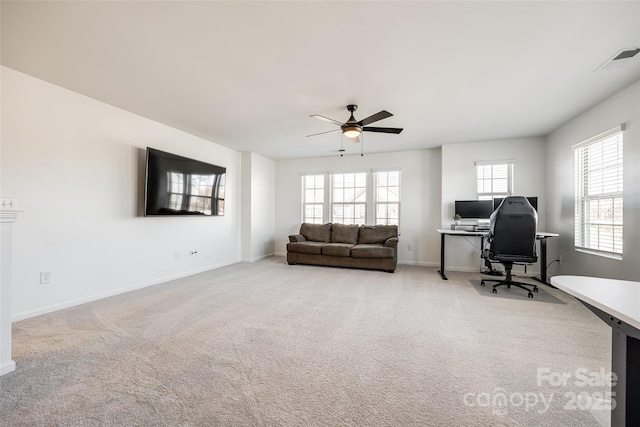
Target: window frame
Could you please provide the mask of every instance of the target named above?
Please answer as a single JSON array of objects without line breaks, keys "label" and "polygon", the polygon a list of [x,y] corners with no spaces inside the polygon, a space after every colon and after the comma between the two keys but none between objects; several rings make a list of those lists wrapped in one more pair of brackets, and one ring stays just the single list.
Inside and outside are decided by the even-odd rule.
[{"label": "window frame", "polygon": [[[401,206],[401,170],[397,167],[372,170],[354,170],[330,172],[307,172],[301,173],[301,209],[300,213],[302,222],[323,224],[329,222],[350,224],[354,221],[343,222],[343,218],[336,216],[334,207],[338,205],[359,207],[359,212],[365,212],[362,221],[356,220],[356,224],[374,224],[378,223],[377,209],[379,204],[397,204],[397,225],[400,226]],[[363,174],[359,182],[364,183],[364,187],[360,186],[361,191],[356,202],[336,201],[334,191],[334,178],[338,175],[356,175]],[[398,202],[378,202],[377,191],[377,174],[385,172],[398,172]],[[323,191],[323,201],[310,200],[306,191],[315,189]],[[307,206],[322,206],[315,211],[322,211],[322,218],[307,216]],[[322,181],[322,188],[315,182],[311,187],[307,188],[307,181],[311,178]]]},{"label": "window frame", "polygon": [[[395,225],[400,226],[401,210],[401,171],[397,169],[385,169],[383,170],[377,170],[373,171],[373,187],[374,191],[373,198],[373,223],[377,225]],[[397,185],[389,185],[389,174],[393,173],[397,173]],[[397,200],[389,200],[389,193],[391,188],[397,188]],[[386,201],[380,201],[380,190],[385,189],[387,193]],[[389,207],[395,205],[396,217],[394,218],[389,215]],[[386,214],[383,218],[379,216],[379,207],[385,206]],[[382,174],[386,174],[386,185],[380,185],[380,178]],[[395,222],[391,221],[395,219]]]},{"label": "window frame", "polygon": [[[348,172],[337,172],[331,173],[329,177],[330,197],[329,203],[330,205],[330,219],[332,223],[349,224],[366,224],[369,217],[368,211],[369,178],[369,172],[351,171]],[[352,209],[352,214],[348,218],[353,220],[353,222],[346,222],[347,217],[345,213],[350,206]],[[339,175],[345,183],[342,187],[336,187],[336,181]],[[353,175],[353,186],[347,186],[347,176]],[[336,208],[341,206],[343,214],[340,218],[336,214]],[[336,190],[342,190],[341,202],[336,196]],[[358,211],[364,214],[359,217],[357,214]],[[362,223],[357,222],[358,218],[362,218]],[[364,186],[358,184],[364,180]],[[364,201],[360,200],[364,197]],[[347,201],[348,198],[352,200]]]},{"label": "window frame", "polygon": [[[325,173],[310,173],[302,175],[302,210],[301,215],[303,223],[325,224],[326,212],[327,188],[326,181],[327,181]],[[307,191],[312,191],[316,192],[320,189],[317,185],[319,179],[322,183],[322,193],[323,197],[321,203],[315,200],[315,193],[314,196],[314,201],[308,201],[307,195]],[[317,216],[309,217],[307,215],[307,206],[319,206],[322,213],[321,217],[319,217],[319,222]],[[314,177],[314,185],[311,189],[307,185],[307,181],[310,177]],[[312,218],[312,222],[308,220]]]},{"label": "window frame", "polygon": [[[624,204],[624,125],[621,125],[572,146],[574,157],[574,184],[575,188],[574,207],[574,250],[617,259],[622,259],[624,248],[623,234],[624,230],[623,210]],[[611,208],[601,207],[603,202],[608,203]]]},{"label": "window frame", "polygon": [[[497,160],[493,161],[475,161],[476,171],[476,187],[478,200],[492,200],[495,198],[503,198],[511,196],[513,194],[514,184],[514,160]],[[506,192],[498,191],[494,191],[497,186],[497,181],[505,178],[495,177],[496,173],[495,168],[507,166],[506,174],[507,174]],[[481,178],[480,171],[485,169],[490,166],[490,176],[488,179],[484,177],[485,173],[484,170]],[[480,191],[481,187],[484,189],[486,180],[490,182],[490,191]]]}]

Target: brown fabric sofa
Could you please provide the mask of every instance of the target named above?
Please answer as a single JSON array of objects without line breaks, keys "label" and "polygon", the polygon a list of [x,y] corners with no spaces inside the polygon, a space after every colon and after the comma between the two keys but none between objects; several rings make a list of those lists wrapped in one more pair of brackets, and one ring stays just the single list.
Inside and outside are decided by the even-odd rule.
[{"label": "brown fabric sofa", "polygon": [[318,224],[303,223],[300,228],[300,234],[290,235],[287,247],[287,260],[289,264],[303,264],[383,270],[389,272],[395,272],[397,261],[398,227],[394,225],[372,225]]}]

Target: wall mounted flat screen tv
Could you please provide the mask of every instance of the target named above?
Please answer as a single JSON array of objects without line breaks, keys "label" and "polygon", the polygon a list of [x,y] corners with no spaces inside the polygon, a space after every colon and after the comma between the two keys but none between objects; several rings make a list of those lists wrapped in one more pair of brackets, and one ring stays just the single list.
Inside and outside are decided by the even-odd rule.
[{"label": "wall mounted flat screen tv", "polygon": [[491,214],[493,211],[493,204],[492,200],[472,200],[468,201],[455,201],[455,214],[459,214],[464,219],[489,219]]},{"label": "wall mounted flat screen tv", "polygon": [[226,168],[154,149],[147,147],[146,156],[145,179],[145,197],[144,216],[151,216],[170,215],[217,216],[224,215],[225,205]]}]

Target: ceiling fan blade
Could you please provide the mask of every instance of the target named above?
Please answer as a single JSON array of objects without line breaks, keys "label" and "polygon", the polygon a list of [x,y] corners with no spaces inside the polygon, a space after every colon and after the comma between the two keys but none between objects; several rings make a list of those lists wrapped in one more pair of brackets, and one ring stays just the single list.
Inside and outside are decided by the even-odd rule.
[{"label": "ceiling fan blade", "polygon": [[363,130],[364,131],[372,132],[385,133],[400,134],[403,130],[403,128],[397,128],[377,127],[364,127]]},{"label": "ceiling fan blade", "polygon": [[392,116],[394,115],[385,110],[383,110],[362,120],[357,123],[361,126],[365,126],[369,124]]},{"label": "ceiling fan blade", "polygon": [[327,131],[313,134],[309,135],[306,135],[306,137],[310,137],[324,134],[336,132],[340,131],[342,129],[335,129],[333,130]]},{"label": "ceiling fan blade", "polygon": [[321,120],[329,122],[335,124],[339,126],[343,126],[345,124],[333,119],[328,118],[320,115],[310,115],[310,117],[316,118]]}]

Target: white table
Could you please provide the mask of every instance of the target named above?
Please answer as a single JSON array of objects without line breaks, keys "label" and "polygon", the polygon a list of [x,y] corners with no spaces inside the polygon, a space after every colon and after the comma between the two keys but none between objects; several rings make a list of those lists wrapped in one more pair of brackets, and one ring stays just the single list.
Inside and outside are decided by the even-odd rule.
[{"label": "white table", "polygon": [[[483,245],[484,237],[488,236],[488,231],[473,231],[457,230],[437,229],[437,231],[441,236],[440,268],[439,273],[444,280],[448,280],[445,273],[445,236],[454,236],[471,237],[476,236],[481,238],[481,248]],[[544,232],[538,231],[535,238],[540,241],[540,250],[541,276],[539,281],[547,285],[547,261],[546,242],[547,238],[560,236],[556,233]]]},{"label": "white table", "polygon": [[554,276],[551,280],[551,284],[578,299],[594,313],[612,327],[612,364],[611,371],[617,375],[619,381],[611,387],[615,394],[616,405],[611,414],[611,427],[626,426],[640,426],[640,282],[580,276]]}]

